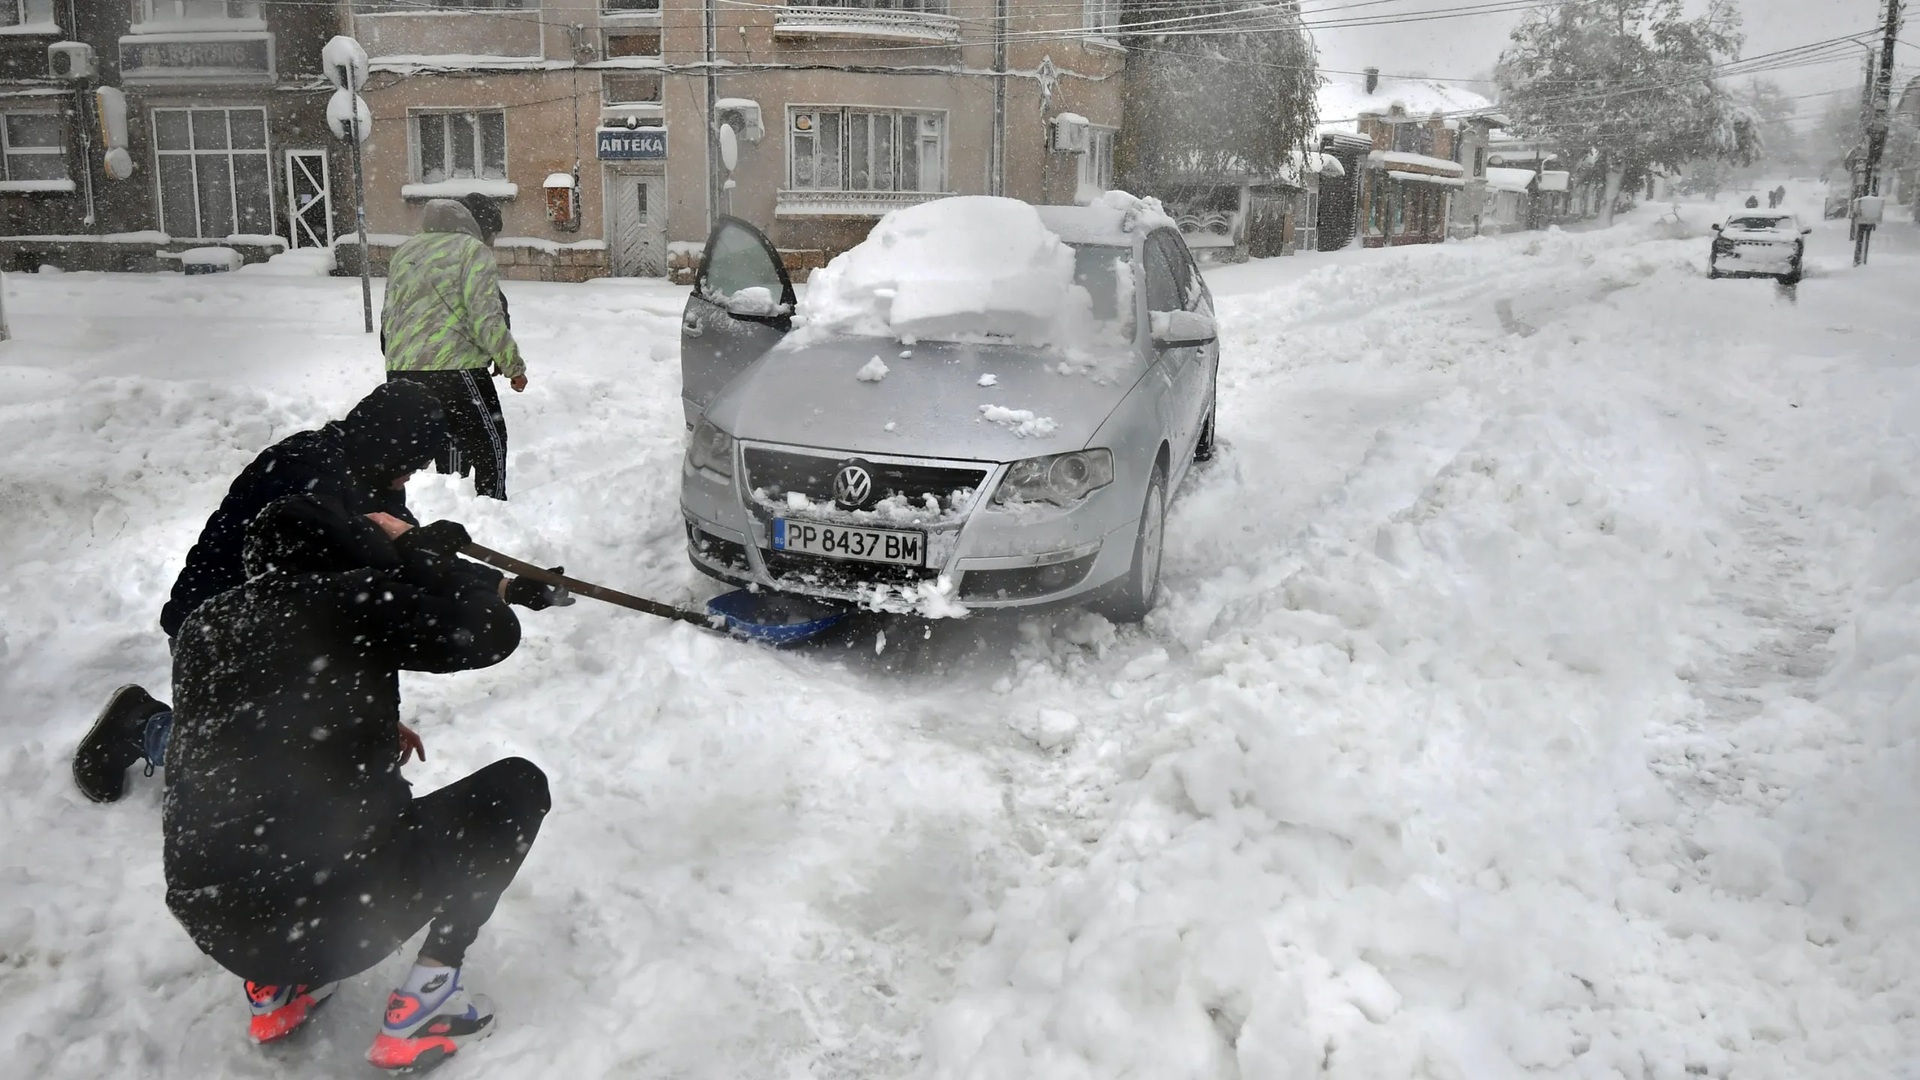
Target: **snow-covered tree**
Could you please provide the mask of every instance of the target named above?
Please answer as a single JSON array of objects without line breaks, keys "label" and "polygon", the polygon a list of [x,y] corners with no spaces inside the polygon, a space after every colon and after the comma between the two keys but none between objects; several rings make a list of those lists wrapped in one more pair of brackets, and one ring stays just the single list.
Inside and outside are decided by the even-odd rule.
[{"label": "snow-covered tree", "polygon": [[1622,187],[1637,187],[1649,176],[1707,158],[1749,164],[1760,152],[1759,119],[1753,109],[1737,101],[1715,78],[1716,66],[1736,57],[1741,43],[1739,12],[1729,0],[1710,0],[1703,15],[1687,19],[1681,0],[1589,0],[1581,3],[1557,4],[1530,13],[1513,32],[1498,68],[1504,108],[1518,134],[1543,139],[1605,180],[1608,209]]},{"label": "snow-covered tree", "polygon": [[1127,184],[1143,191],[1168,182],[1226,182],[1243,174],[1274,176],[1288,167],[1311,133],[1318,85],[1313,44],[1302,27],[1297,4],[1254,0],[1242,3],[1217,0],[1125,0],[1121,8],[1121,35],[1129,53],[1124,96],[1126,121],[1117,150],[1117,171]]}]

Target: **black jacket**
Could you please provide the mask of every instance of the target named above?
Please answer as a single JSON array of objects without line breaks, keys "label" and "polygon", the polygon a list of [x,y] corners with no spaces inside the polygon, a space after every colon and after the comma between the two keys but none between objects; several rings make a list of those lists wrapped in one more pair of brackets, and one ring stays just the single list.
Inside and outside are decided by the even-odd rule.
[{"label": "black jacket", "polygon": [[171,639],[200,604],[244,582],[241,562],[247,525],[262,508],[284,495],[307,493],[335,502],[356,514],[385,512],[417,525],[405,504],[404,492],[391,487],[394,477],[424,466],[445,441],[444,408],[425,390],[385,383],[366,396],[345,418],[314,430],[295,433],[266,449],[237,477],[191,549],[161,615],[162,628]]},{"label": "black jacket", "polygon": [[[277,973],[260,970],[259,960],[294,935],[324,937],[332,926],[353,937],[350,907],[365,893],[397,887],[392,857],[406,824],[410,790],[399,771],[399,670],[446,672],[491,666],[515,651],[521,633],[517,619],[497,593],[499,574],[465,561],[410,552],[398,568],[296,573],[274,568],[203,604],[182,626],[174,656],[174,718],[167,761],[164,830],[168,906],[207,954],[244,977],[274,982]],[[329,977],[352,973],[379,959],[358,957],[354,941],[308,943],[337,967]],[[252,537],[247,552],[250,571],[261,570]]]}]

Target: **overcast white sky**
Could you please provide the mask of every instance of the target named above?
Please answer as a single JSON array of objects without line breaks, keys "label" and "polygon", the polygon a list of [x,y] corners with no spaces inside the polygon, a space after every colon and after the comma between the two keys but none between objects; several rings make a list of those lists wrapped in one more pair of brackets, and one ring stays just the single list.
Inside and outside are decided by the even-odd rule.
[{"label": "overcast white sky", "polygon": [[[1387,73],[1469,78],[1485,74],[1492,68],[1520,16],[1514,12],[1406,22],[1390,25],[1314,30],[1323,67],[1356,71],[1372,64]],[[1770,53],[1843,35],[1874,32],[1883,14],[1883,0],[1745,0],[1740,6],[1747,40],[1742,56]],[[1484,6],[1489,0],[1390,0],[1354,7],[1358,0],[1306,0],[1308,24],[1338,18],[1393,16]],[[1766,74],[1796,96],[1845,87],[1845,93],[1857,93],[1862,73],[1859,50],[1850,50],[1855,55]],[[1920,5],[1914,5],[1902,38],[1920,43]],[[1920,50],[1904,47],[1896,54],[1901,70],[1920,66]],[[1830,101],[1830,97],[1805,97],[1800,101],[1803,116],[1815,113]],[[1701,0],[1691,0],[1690,7],[1705,7]]]}]

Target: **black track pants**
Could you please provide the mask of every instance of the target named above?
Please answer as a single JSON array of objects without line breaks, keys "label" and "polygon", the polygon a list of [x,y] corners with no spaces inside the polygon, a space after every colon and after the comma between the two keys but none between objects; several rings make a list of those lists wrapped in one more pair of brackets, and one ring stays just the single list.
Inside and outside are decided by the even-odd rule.
[{"label": "black track pants", "polygon": [[519,869],[551,804],[545,773],[525,759],[509,757],[409,803],[392,840],[363,861],[342,860],[325,875],[299,870],[296,881],[278,874],[254,879],[264,887],[255,890],[246,877],[217,890],[202,890],[187,904],[169,902],[202,950],[240,977],[265,984],[319,984],[353,976],[384,960],[431,919],[433,925],[420,951],[437,961],[457,967]]},{"label": "black track pants", "polygon": [[506,500],[507,432],[498,394],[492,378],[484,368],[438,371],[389,370],[388,379],[406,379],[424,385],[438,397],[447,411],[450,445],[436,457],[436,471],[464,476],[473,472],[477,494]]}]

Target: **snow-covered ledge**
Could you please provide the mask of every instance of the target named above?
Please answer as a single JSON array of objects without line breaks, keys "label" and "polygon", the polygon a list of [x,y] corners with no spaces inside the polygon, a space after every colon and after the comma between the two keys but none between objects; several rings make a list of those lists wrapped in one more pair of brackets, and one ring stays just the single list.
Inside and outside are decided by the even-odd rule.
[{"label": "snow-covered ledge", "polygon": [[477,179],[458,179],[431,183],[410,183],[402,186],[401,193],[404,200],[417,201],[441,198],[456,199],[472,194],[476,194],[495,199],[511,200],[517,198],[518,184],[503,180]]},{"label": "snow-covered ledge", "polygon": [[839,37],[914,40],[945,44],[958,42],[960,37],[959,22],[951,16],[924,12],[827,6],[790,5],[777,9],[775,17],[775,35],[781,37]]},{"label": "snow-covered ledge", "polygon": [[54,22],[48,21],[6,26],[0,26],[0,36],[62,36],[62,31],[59,25]]},{"label": "snow-covered ledge", "polygon": [[42,180],[18,180],[0,181],[0,194],[11,193],[73,193],[76,189],[76,183],[71,179],[44,179]]},{"label": "snow-covered ledge", "polygon": [[940,192],[842,191],[782,190],[777,193],[776,216],[879,217],[892,210],[948,197],[951,193]]}]

